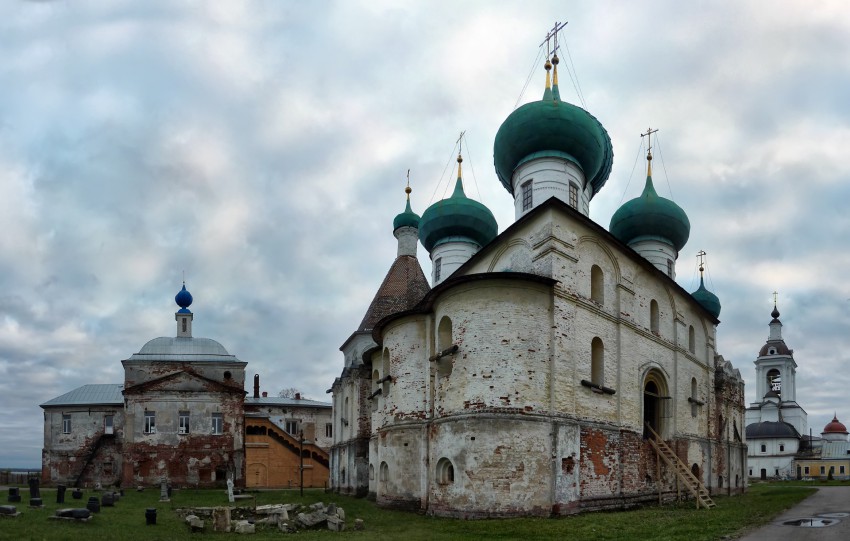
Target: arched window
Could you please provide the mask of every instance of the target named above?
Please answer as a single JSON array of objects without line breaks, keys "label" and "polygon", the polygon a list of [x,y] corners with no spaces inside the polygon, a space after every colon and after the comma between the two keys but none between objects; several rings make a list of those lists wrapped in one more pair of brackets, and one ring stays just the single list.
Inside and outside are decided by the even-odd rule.
[{"label": "arched window", "polygon": [[[644,423],[663,438],[665,438],[666,425],[665,421],[666,415],[666,405],[669,400],[668,390],[666,380],[661,372],[655,369],[648,371],[644,378],[643,389],[643,419]],[[646,438],[650,437],[651,433],[645,429],[644,436]]]},{"label": "arched window", "polygon": [[774,368],[768,371],[767,376],[768,391],[776,391],[781,397],[781,374],[779,370]]},{"label": "arched window", "polygon": [[656,334],[659,334],[659,309],[657,301],[653,299],[650,303],[650,331]]},{"label": "arched window", "polygon": [[[349,426],[352,420],[350,417],[350,402],[349,397],[345,397],[344,402],[344,406],[342,415],[340,420],[341,424],[340,430],[341,428]],[[342,430],[339,431],[342,433]]]},{"label": "arched window", "polygon": [[591,382],[600,385],[604,385],[604,346],[602,341],[599,337],[594,337],[591,346]]},{"label": "arched window", "polygon": [[600,267],[594,264],[591,268],[591,300],[601,305],[604,305],[604,275]]},{"label": "arched window", "polygon": [[385,484],[388,480],[388,466],[386,462],[381,462],[380,466],[379,475],[379,481]]},{"label": "arched window", "polygon": [[[452,338],[452,320],[447,316],[443,316],[440,321],[437,334],[438,342],[438,351],[443,351],[449,348],[453,345]],[[440,377],[447,377],[452,374],[453,364],[453,356],[449,356],[439,359],[437,362],[438,373]]]},{"label": "arched window", "polygon": [[369,478],[370,480],[374,480],[375,476],[374,475],[374,466],[375,465],[371,464],[369,466]]},{"label": "arched window", "polygon": [[688,346],[690,353],[694,354],[696,349],[695,338],[695,330],[693,326],[689,326],[688,339]]},{"label": "arched window", "polygon": [[454,481],[454,466],[448,458],[443,457],[438,460],[436,467],[436,482],[439,484],[452,484]]}]

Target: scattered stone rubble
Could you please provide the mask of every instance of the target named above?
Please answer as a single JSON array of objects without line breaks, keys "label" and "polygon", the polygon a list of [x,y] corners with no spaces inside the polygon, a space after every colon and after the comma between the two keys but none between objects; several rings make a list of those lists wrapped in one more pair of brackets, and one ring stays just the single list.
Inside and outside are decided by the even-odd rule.
[{"label": "scattered stone rubble", "polygon": [[[285,504],[263,505],[255,507],[204,507],[179,509],[175,510],[193,532],[203,532],[207,523],[212,524],[212,532],[231,532],[247,534],[255,533],[256,528],[276,528],[282,532],[289,533],[310,529],[327,529],[333,531],[344,531],[346,526],[346,516],[344,510],[333,503],[328,505],[318,502],[306,507],[299,504]],[[354,522],[354,529],[363,530],[363,521],[357,518]]]}]

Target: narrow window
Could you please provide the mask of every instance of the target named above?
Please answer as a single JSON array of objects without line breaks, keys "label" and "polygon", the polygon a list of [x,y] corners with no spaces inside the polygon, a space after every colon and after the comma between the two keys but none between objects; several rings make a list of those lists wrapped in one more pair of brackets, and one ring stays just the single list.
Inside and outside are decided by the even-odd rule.
[{"label": "narrow window", "polygon": [[604,346],[602,340],[596,336],[592,341],[591,350],[591,382],[600,385],[604,385]]},{"label": "narrow window", "polygon": [[697,397],[697,382],[696,378],[691,378],[691,409],[692,417],[696,417],[698,412]]},{"label": "narrow window", "polygon": [[333,436],[333,427],[332,423],[328,423],[325,425],[325,429],[326,437],[328,438],[332,438]]},{"label": "narrow window", "polygon": [[532,187],[533,181],[529,180],[521,185],[522,203],[522,210],[526,211],[532,208],[533,201],[532,200]]},{"label": "narrow window", "polygon": [[187,320],[184,316],[184,318],[181,318],[182,322],[182,332],[187,332]]},{"label": "narrow window", "polygon": [[604,276],[603,272],[599,266],[593,265],[591,268],[591,299],[600,305],[604,305]]},{"label": "narrow window", "polygon": [[369,478],[370,480],[374,480],[374,466],[375,465],[371,464],[369,466]]},{"label": "narrow window", "polygon": [[569,184],[569,205],[573,208],[577,209],[578,199],[577,195],[578,191],[577,187],[573,184]]},{"label": "narrow window", "polygon": [[760,451],[763,453],[766,452],[766,445],[764,444],[763,443],[760,447]]},{"label": "narrow window", "polygon": [[695,330],[693,326],[689,326],[688,343],[690,353],[694,354],[695,352]]},{"label": "narrow window", "polygon": [[441,278],[441,258],[437,258],[434,262],[434,283],[438,282]]},{"label": "narrow window", "polygon": [[156,433],[155,412],[153,411],[144,411],[144,432],[150,434]]},{"label": "narrow window", "polygon": [[825,474],[825,468],[826,467],[822,466],[820,468],[820,474],[823,475]]},{"label": "narrow window", "polygon": [[114,425],[113,427],[114,420],[113,415],[104,415],[104,434],[114,434]]},{"label": "narrow window", "polygon": [[767,379],[768,387],[770,391],[774,391],[781,396],[781,389],[782,385],[781,378],[781,374],[778,369],[770,369],[767,374]]},{"label": "narrow window", "polygon": [[839,466],[839,473],[843,475],[844,473],[845,475],[845,467],[846,466],[843,465]]},{"label": "narrow window", "polygon": [[380,465],[379,476],[379,480],[382,482],[387,482],[388,480],[388,466],[386,462],[382,462]]},{"label": "narrow window", "polygon": [[810,469],[807,465],[805,468],[804,466],[804,473],[807,475],[811,474],[810,473]]},{"label": "narrow window", "polygon": [[298,436],[299,424],[299,420],[285,420],[285,429],[287,433],[294,436]]},{"label": "narrow window", "polygon": [[[452,346],[452,320],[447,316],[443,316],[438,326],[438,349],[440,353]],[[454,355],[449,355],[439,359],[437,362],[438,373],[440,377],[447,377],[451,375],[454,361]]]},{"label": "narrow window", "polygon": [[385,347],[382,357],[383,380],[382,389],[382,396],[385,400],[390,395],[391,391],[391,384],[392,380],[390,377],[390,350]]},{"label": "narrow window", "polygon": [[70,414],[63,414],[62,417],[62,421],[63,433],[67,434],[71,433],[71,418]]},{"label": "narrow window", "polygon": [[180,411],[178,418],[178,434],[189,434],[190,419],[190,415],[188,411]]},{"label": "narrow window", "polygon": [[780,452],[784,452],[785,448],[784,444],[780,444],[779,446],[779,450]]},{"label": "narrow window", "polygon": [[667,259],[667,272],[668,276],[672,278],[674,277],[673,270],[673,261],[669,259]]},{"label": "narrow window", "polygon": [[655,333],[656,335],[659,334],[659,309],[657,301],[653,299],[650,304],[650,326],[651,332]]},{"label": "narrow window", "polygon": [[212,435],[221,435],[223,432],[223,417],[222,413],[213,413],[211,418],[212,424]]}]

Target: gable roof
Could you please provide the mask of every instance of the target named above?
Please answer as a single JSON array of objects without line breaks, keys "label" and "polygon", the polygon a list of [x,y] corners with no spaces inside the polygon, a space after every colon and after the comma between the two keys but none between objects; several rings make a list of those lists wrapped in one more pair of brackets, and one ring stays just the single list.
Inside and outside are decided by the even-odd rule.
[{"label": "gable roof", "polygon": [[365,314],[356,332],[368,332],[372,330],[377,322],[389,315],[411,309],[430,291],[430,287],[416,257],[408,255],[400,255],[394,261]]},{"label": "gable roof", "polygon": [[208,378],[194,372],[187,370],[178,370],[163,376],[133,385],[127,388],[124,392],[134,393],[148,390],[155,386],[184,376],[199,381],[208,386],[213,390],[220,392],[225,392],[241,394],[247,394],[242,388],[227,385],[219,381]]},{"label": "gable roof", "polygon": [[82,405],[123,405],[124,399],[122,394],[123,384],[87,384],[50,400],[40,405],[43,408],[57,406]]}]

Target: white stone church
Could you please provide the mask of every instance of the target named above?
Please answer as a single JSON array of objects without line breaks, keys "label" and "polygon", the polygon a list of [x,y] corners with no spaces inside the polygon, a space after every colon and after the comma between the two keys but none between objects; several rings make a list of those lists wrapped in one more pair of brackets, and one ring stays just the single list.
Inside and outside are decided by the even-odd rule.
[{"label": "white stone church", "polygon": [[[547,61],[544,98],[519,107],[506,118],[495,137],[494,156],[497,177],[515,202],[515,221],[500,234],[491,211],[464,194],[460,155],[454,195],[429,207],[420,218],[408,206],[393,222],[399,253],[357,329],[342,346],[344,368],[333,384],[334,419],[330,482],[333,491],[374,497],[380,505],[467,518],[527,515],[547,516],[623,507],[675,497],[679,488],[704,501],[709,494],[741,492],[745,489],[747,450],[744,438],[744,384],[739,372],[719,354],[716,339],[720,302],[703,284],[691,294],[676,283],[676,261],[691,232],[687,214],[673,202],[657,195],[653,186],[649,153],[644,193],[620,207],[607,229],[589,219],[589,205],[610,174],[614,150],[606,130],[592,114],[559,98],[556,56]],[[417,239],[431,255],[430,286],[416,259]]]}]

